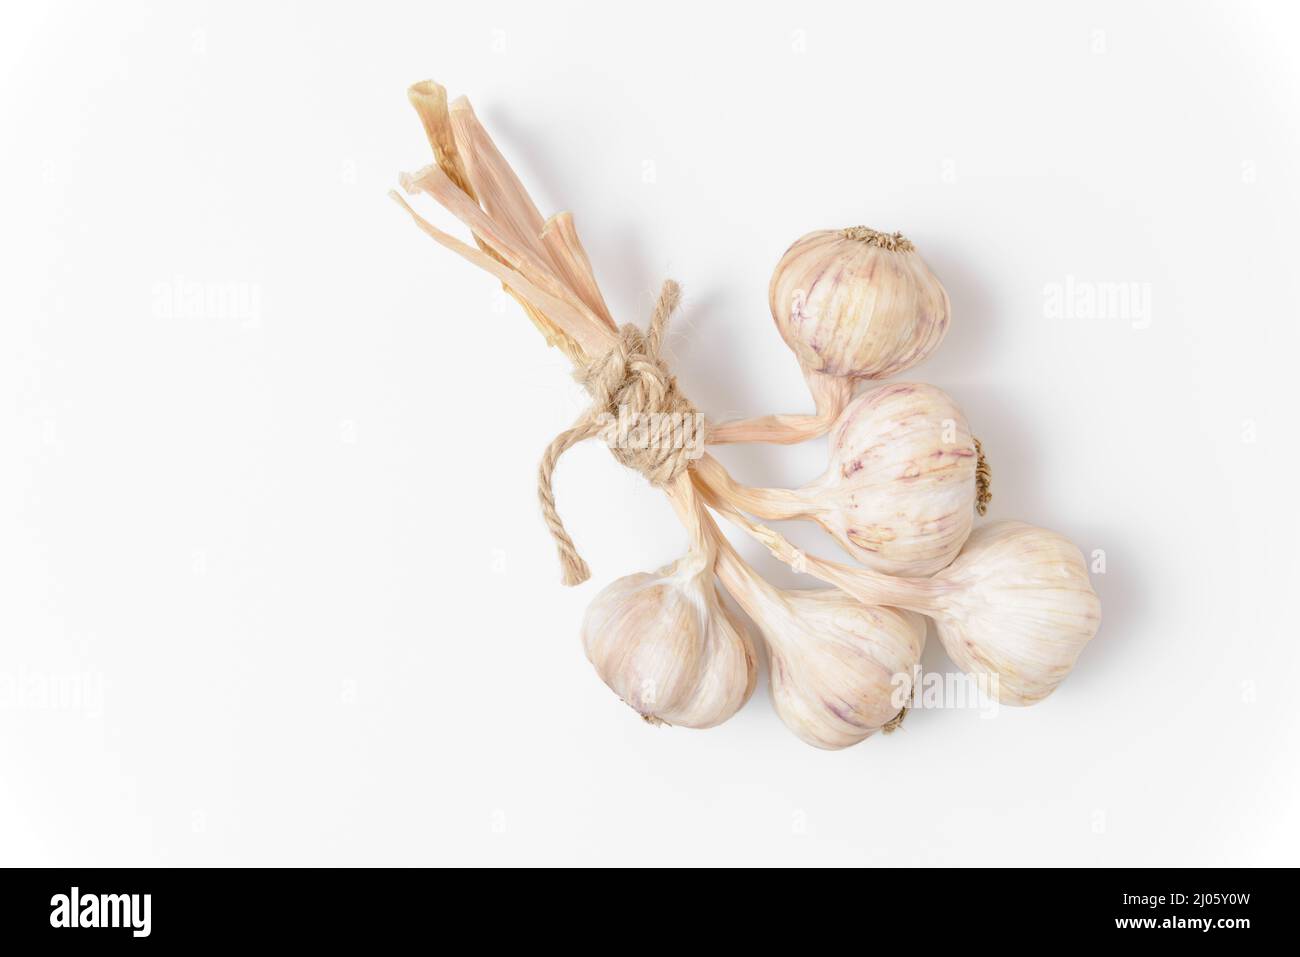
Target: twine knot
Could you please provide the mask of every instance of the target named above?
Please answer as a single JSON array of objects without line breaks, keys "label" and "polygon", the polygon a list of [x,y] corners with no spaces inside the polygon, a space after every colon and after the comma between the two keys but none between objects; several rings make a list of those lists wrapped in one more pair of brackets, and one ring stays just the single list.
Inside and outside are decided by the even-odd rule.
[{"label": "twine knot", "polygon": [[[591,395],[592,403],[572,427],[558,435],[546,449],[539,468],[538,493],[544,519],[556,543],[566,585],[578,585],[590,577],[590,569],[578,553],[557,512],[552,485],[553,474],[558,460],[568,449],[589,438],[602,436],[616,459],[660,488],[671,483],[698,458],[704,442],[702,418],[693,405],[678,389],[676,379],[660,355],[668,322],[680,299],[680,287],[670,279],[664,283],[648,328],[644,331],[630,323],[620,328],[618,342],[605,354],[579,369],[574,376]],[[632,437],[624,430],[630,425],[636,430]]]}]

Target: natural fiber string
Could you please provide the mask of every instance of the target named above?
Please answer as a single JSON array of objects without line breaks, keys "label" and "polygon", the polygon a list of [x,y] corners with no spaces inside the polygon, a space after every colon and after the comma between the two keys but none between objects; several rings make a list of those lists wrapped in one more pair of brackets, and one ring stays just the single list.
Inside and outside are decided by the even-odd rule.
[{"label": "natural fiber string", "polygon": [[986,459],[982,446],[978,438],[974,438],[974,444],[977,455],[977,468],[976,475],[977,487],[976,510],[978,514],[982,516],[986,514],[988,505],[991,500],[991,470]]},{"label": "natural fiber string", "polygon": [[[609,352],[574,373],[591,396],[592,403],[573,426],[556,437],[547,448],[539,465],[538,494],[545,522],[556,543],[562,567],[563,584],[578,585],[590,577],[589,567],[579,554],[557,512],[552,483],[556,463],[565,452],[581,442],[602,434],[623,414],[644,422],[643,416],[666,415],[674,418],[651,420],[658,422],[682,422],[688,416],[699,423],[695,406],[678,391],[676,380],[660,355],[667,324],[680,299],[680,288],[670,279],[663,286],[647,331],[628,323],[620,329],[618,342]],[[690,465],[697,455],[687,443],[666,443],[655,440],[645,442],[646,447],[627,447],[626,443],[610,442],[608,447],[619,462],[641,473],[654,486],[666,486]]]}]

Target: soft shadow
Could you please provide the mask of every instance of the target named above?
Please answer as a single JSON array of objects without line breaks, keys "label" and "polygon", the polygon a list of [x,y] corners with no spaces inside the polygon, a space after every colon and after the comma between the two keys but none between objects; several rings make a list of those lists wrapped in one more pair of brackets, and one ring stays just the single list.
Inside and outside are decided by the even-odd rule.
[{"label": "soft shadow", "polygon": [[[1125,540],[1133,531],[1102,524],[1060,530],[1079,545],[1091,569],[1097,560],[1093,553],[1100,543],[1105,543],[1106,574],[1092,571],[1091,580],[1101,602],[1101,625],[1097,635],[1084,650],[1065,684],[1075,693],[1095,695],[1094,700],[1107,700],[1113,696],[1114,678],[1126,666],[1124,662],[1131,644],[1141,640],[1152,605],[1148,597],[1147,578],[1142,562],[1146,553],[1136,541]],[[1108,569],[1123,569],[1122,575]]]},{"label": "soft shadow", "polygon": [[966,382],[994,355],[1000,323],[997,317],[1003,310],[993,290],[988,287],[981,274],[969,268],[970,257],[959,248],[947,246],[944,242],[927,239],[923,252],[925,261],[940,279],[949,295],[951,307],[951,323],[947,334],[937,350],[922,364],[896,378],[926,381],[946,389],[945,382]]}]

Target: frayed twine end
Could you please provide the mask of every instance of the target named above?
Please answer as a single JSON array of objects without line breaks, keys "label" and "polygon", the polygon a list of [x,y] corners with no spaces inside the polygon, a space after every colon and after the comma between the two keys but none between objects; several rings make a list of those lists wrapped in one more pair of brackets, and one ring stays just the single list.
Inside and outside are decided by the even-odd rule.
[{"label": "frayed twine end", "polygon": [[575,553],[566,553],[564,549],[559,549],[560,560],[562,567],[562,584],[569,587],[577,586],[589,580],[591,576],[591,572],[585,560]]}]

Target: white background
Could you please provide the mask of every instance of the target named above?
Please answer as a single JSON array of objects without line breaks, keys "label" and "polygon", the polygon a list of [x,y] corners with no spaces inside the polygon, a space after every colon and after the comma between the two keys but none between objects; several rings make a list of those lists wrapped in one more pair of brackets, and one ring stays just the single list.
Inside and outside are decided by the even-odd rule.
[{"label": "white background", "polygon": [[[0,31],[0,269],[0,864],[460,863],[1300,864],[1297,679],[1296,334],[1300,62],[1294,4],[805,4],[360,4],[5,4]],[[534,501],[538,454],[582,407],[565,365],[488,278],[429,242],[385,196],[398,174],[430,159],[405,86],[428,76],[468,96],[545,211],[572,209],[616,315],[642,322],[665,275],[682,281],[687,300],[670,347],[687,393],[712,416],[804,409],[804,386],[766,311],[767,278],[784,247],[807,230],[863,223],[909,234],[951,292],[954,325],[937,356],[908,374],[951,391],[984,441],[995,472],[992,514],[1054,527],[1105,560],[1102,630],[1058,694],[1030,710],[915,712],[902,733],[831,754],[804,746],[774,717],[763,686],[736,719],[708,733],[647,727],[596,679],[576,638],[585,603],[608,580],[676,558],[685,540],[662,498],[593,443],[570,454],[557,475],[560,507],[596,578],[566,591]],[[797,485],[821,471],[825,443],[727,451],[723,461],[752,483]],[[1047,290],[1063,283],[1143,283],[1150,315],[1053,316]],[[189,286],[245,298],[174,309]],[[747,547],[757,566],[781,585],[807,584]],[[793,526],[797,541],[834,557],[834,544]],[[924,664],[951,667],[933,639]]]}]

